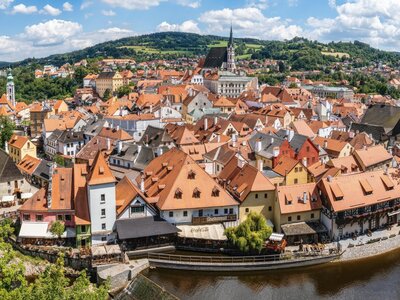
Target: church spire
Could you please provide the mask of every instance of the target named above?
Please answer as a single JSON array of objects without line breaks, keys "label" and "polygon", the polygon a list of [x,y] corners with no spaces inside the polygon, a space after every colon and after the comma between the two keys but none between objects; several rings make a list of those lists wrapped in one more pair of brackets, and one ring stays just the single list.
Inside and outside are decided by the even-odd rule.
[{"label": "church spire", "polygon": [[230,32],[230,36],[228,44],[228,48],[229,47],[233,46],[233,32],[232,25],[231,23]]},{"label": "church spire", "polygon": [[10,102],[13,107],[12,109],[15,109],[16,104],[15,99],[15,87],[11,70],[11,68],[8,68],[7,80],[6,91],[7,100]]}]

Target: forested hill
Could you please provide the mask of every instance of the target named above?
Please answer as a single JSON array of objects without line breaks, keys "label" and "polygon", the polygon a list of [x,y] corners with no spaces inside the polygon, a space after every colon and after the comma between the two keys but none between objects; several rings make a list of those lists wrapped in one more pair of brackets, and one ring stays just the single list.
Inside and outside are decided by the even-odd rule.
[{"label": "forested hill", "polygon": [[[359,42],[334,42],[326,44],[301,38],[297,38],[287,41],[269,41],[241,38],[235,38],[236,52],[239,59],[249,58],[260,59],[268,58],[287,61],[293,70],[318,69],[335,61],[347,59],[359,65],[366,65],[372,62],[379,62],[397,65],[400,57],[399,53],[384,51],[372,48],[367,44]],[[103,43],[81,50],[63,54],[52,55],[48,57],[39,59],[27,59],[14,65],[26,65],[30,63],[61,65],[65,63],[72,63],[86,58],[103,57],[111,57],[115,58],[134,57],[137,61],[141,61],[162,58],[170,58],[186,56],[205,55],[210,47],[226,45],[227,37],[175,32],[164,32],[131,37]]]}]

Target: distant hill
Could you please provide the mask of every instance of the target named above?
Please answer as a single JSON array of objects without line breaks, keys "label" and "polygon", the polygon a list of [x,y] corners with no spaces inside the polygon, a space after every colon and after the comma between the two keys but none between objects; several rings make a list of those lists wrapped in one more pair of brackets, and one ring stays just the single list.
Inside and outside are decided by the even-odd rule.
[{"label": "distant hill", "polygon": [[[349,59],[353,62],[362,65],[366,65],[370,63],[379,61],[397,65],[400,57],[399,53],[384,51],[372,48],[367,44],[360,42],[334,42],[326,44],[301,38],[296,38],[286,41],[268,41],[244,38],[235,38],[236,52],[239,59],[246,58],[264,59],[268,58],[287,61],[293,70],[309,70],[317,68],[322,68],[331,62]],[[106,57],[120,58],[127,57],[133,57],[138,61],[163,58],[167,59],[175,57],[205,55],[210,47],[226,45],[228,38],[218,36],[176,32],[163,32],[120,39],[99,44],[84,49],[63,54],[58,54],[38,59],[29,59],[13,64],[17,66],[33,63],[43,64],[52,64],[59,66],[65,63],[73,63],[85,58]]]}]

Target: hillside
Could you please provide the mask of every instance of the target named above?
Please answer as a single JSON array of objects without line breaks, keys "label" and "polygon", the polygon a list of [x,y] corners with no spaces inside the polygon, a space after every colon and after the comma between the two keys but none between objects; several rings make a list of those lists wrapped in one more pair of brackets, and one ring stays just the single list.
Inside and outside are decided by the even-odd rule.
[{"label": "hillside", "polygon": [[[297,38],[287,41],[267,41],[243,38],[235,38],[236,48],[236,53],[239,59],[247,58],[262,59],[268,58],[287,61],[293,70],[303,70],[320,69],[335,61],[347,59],[358,65],[366,65],[373,61],[380,61],[396,66],[400,57],[399,53],[388,52],[372,48],[368,45],[357,41],[353,42],[334,42],[326,44],[301,38]],[[13,65],[25,65],[34,62],[42,65],[47,64],[53,64],[59,66],[65,63],[72,63],[85,58],[104,57],[112,57],[116,58],[133,57],[138,61],[162,58],[166,59],[175,57],[205,55],[209,47],[225,45],[228,38],[217,36],[175,32],[164,32],[131,37],[103,43],[81,50],[63,54],[52,55],[48,57],[39,59],[28,59]]]}]

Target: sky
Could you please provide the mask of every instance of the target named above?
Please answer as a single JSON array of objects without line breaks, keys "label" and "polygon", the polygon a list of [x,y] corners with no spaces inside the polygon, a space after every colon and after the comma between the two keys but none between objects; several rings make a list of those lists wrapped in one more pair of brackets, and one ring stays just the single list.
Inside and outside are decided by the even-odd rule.
[{"label": "sky", "polygon": [[249,37],[267,40],[284,40],[299,36],[324,42],[337,41],[349,41],[360,40],[380,49],[400,51],[400,0],[68,0],[0,0],[0,61],[16,61],[31,57],[41,57],[81,49],[105,41],[118,39],[124,37],[163,31],[177,31],[228,36],[231,23],[236,37]]}]

